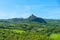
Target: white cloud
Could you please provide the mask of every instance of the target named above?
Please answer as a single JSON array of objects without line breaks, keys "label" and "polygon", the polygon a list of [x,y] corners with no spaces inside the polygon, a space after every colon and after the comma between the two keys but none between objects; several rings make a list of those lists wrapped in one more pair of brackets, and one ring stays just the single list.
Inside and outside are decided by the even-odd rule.
[{"label": "white cloud", "polygon": [[16,11],[15,11],[8,13],[1,11],[0,12],[0,19],[6,19],[4,18],[8,19],[6,18],[12,18],[16,17]]},{"label": "white cloud", "polygon": [[27,17],[31,14],[30,11],[31,7],[29,6],[24,6],[24,11],[22,15],[22,17],[26,18]]},{"label": "white cloud", "polygon": [[2,12],[0,12],[0,18],[3,18],[7,16],[6,13]]},{"label": "white cloud", "polygon": [[29,12],[30,10],[30,6],[24,6],[24,8],[25,12]]}]

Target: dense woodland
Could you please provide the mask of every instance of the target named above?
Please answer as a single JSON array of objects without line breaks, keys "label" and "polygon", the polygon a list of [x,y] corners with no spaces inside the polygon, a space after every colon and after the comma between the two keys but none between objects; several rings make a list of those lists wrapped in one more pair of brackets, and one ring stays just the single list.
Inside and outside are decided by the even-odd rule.
[{"label": "dense woodland", "polygon": [[[39,18],[33,15],[26,19],[23,19],[24,18],[0,19],[0,40],[58,40],[50,37],[51,36],[51,34],[60,34],[60,20],[53,20],[53,19],[42,19],[42,18]],[[59,40],[59,39],[58,39]]]}]

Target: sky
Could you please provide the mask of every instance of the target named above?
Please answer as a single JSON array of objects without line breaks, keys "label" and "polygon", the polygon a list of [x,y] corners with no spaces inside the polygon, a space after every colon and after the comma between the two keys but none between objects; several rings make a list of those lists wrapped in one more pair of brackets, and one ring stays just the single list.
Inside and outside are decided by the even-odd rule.
[{"label": "sky", "polygon": [[0,19],[4,19],[13,18],[26,18],[33,14],[39,17],[49,19],[60,19],[60,0],[0,0]]}]

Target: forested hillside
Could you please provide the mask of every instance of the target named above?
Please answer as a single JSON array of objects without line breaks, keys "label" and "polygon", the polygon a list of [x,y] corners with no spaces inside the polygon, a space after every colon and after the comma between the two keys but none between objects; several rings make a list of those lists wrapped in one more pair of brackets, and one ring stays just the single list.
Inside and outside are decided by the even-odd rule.
[{"label": "forested hillside", "polygon": [[[19,18],[5,19],[0,19],[0,40],[60,40],[60,36],[59,37],[58,34],[60,35],[60,24],[60,20],[59,20],[45,19],[34,16],[36,15],[31,15],[31,16],[25,19],[23,18]],[[54,38],[54,34],[55,35],[57,35],[57,36],[55,36],[57,38]]]}]

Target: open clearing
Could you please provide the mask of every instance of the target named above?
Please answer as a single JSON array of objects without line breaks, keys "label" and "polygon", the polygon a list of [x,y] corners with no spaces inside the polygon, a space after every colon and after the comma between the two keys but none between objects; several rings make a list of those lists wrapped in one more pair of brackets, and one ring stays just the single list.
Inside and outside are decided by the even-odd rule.
[{"label": "open clearing", "polygon": [[25,32],[26,31],[20,30],[11,30],[12,32],[21,33]]},{"label": "open clearing", "polygon": [[4,31],[10,31],[16,33],[24,33],[26,31],[22,30],[12,29],[0,29],[2,31],[6,30]]},{"label": "open clearing", "polygon": [[60,34],[51,34],[50,38],[52,38],[56,40],[60,40]]}]

